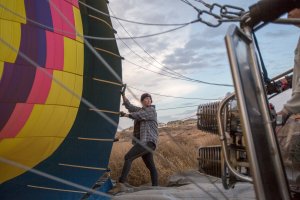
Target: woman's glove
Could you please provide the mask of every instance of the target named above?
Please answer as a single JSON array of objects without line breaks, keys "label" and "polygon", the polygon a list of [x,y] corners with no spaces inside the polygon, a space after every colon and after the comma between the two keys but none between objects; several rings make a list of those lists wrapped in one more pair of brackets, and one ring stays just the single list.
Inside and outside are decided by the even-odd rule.
[{"label": "woman's glove", "polygon": [[122,111],[120,111],[120,117],[126,117],[126,113]]},{"label": "woman's glove", "polygon": [[123,96],[125,96],[125,92],[127,85],[125,84],[123,84],[121,90],[120,89],[120,94]]}]

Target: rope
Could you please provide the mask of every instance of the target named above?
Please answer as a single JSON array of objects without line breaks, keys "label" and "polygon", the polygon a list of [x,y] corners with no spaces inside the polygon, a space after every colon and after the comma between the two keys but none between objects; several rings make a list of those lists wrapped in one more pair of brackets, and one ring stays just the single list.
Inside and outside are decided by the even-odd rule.
[{"label": "rope", "polygon": [[107,198],[112,198],[112,196],[107,194],[106,193],[90,189],[90,188],[80,185],[76,183],[71,182],[49,174],[43,172],[29,167],[5,158],[1,156],[0,157],[0,162],[4,163],[8,165],[13,166],[18,168],[23,169],[39,176],[41,176],[54,181],[76,188],[82,190],[86,192],[91,192],[100,196],[109,197]]},{"label": "rope", "polygon": [[[21,136],[18,136],[18,138],[25,139],[25,138],[28,139],[45,138],[54,138],[66,140],[82,140],[99,141],[104,141],[106,142],[112,140],[110,141],[114,141],[114,139],[100,138],[93,138],[77,137],[71,137],[69,136],[66,138],[67,137],[57,136],[52,135],[54,136],[29,136],[25,137]],[[6,137],[4,138],[4,137],[0,139],[4,139],[13,138],[11,137]]]},{"label": "rope", "polygon": [[102,19],[95,16],[89,14],[88,16],[99,21],[100,21],[106,25],[112,30],[114,30],[114,29],[109,23]]},{"label": "rope", "polygon": [[[221,86],[232,87],[232,85],[226,84],[213,83],[202,81],[196,79],[192,79],[187,77],[185,78],[188,79],[192,81],[193,82],[197,82],[205,84],[212,85]],[[26,18],[27,20],[28,21],[38,26],[51,31],[55,31],[54,30],[53,28],[40,23],[30,19],[31,18]],[[0,7],[1,7],[6,10],[17,16],[22,18],[25,19],[24,17],[13,11],[7,8],[0,3]],[[122,38],[118,37],[120,38],[104,38],[106,39],[113,40],[121,39],[119,40],[128,39],[135,39],[132,37]],[[60,30],[56,30],[58,33],[63,34],[75,34],[72,32],[67,32]],[[89,37],[90,36],[84,36],[76,32],[76,35],[80,37],[85,39]],[[86,39],[85,41],[86,45],[89,46],[90,46],[90,44]],[[97,52],[96,54],[92,49],[92,51],[97,57]],[[181,76],[185,77],[186,76],[180,75]],[[101,60],[100,57],[99,60]],[[114,72],[111,73],[114,74]],[[161,69],[160,67],[159,69]]]},{"label": "rope", "polygon": [[[54,31],[54,28],[51,27],[40,23],[36,21],[29,18],[25,18],[21,15],[9,9],[2,4],[0,2],[0,7],[19,17],[23,19],[25,19],[29,22],[34,24],[40,27],[50,31]],[[144,35],[133,37],[137,39],[152,37],[168,33],[181,29],[192,23],[197,22],[197,20],[190,23],[174,28],[164,31],[147,35]],[[77,32],[76,35],[82,38],[94,40],[100,40],[107,41],[123,39],[124,40],[129,40],[133,39],[129,37],[116,38],[98,37],[86,35],[82,35]],[[73,34],[75,33],[73,32],[66,31],[59,29],[55,29],[56,32],[60,34],[74,35]]]},{"label": "rope", "polygon": [[108,169],[106,168],[92,167],[88,166],[76,165],[63,163],[59,163],[58,165],[66,167],[79,168],[84,169],[97,170],[101,171],[105,171]]},{"label": "rope", "polygon": [[[189,99],[206,100],[219,100],[217,99],[212,99],[196,98],[181,97],[175,96],[165,95],[154,93],[139,89],[134,87],[128,86],[129,87],[136,90],[152,94],[165,97],[178,98],[185,99]],[[115,82],[104,80],[95,78],[91,78],[94,80],[100,82],[108,83],[109,84],[113,84],[118,86],[122,86],[124,85],[116,82]],[[118,112],[104,110],[100,110],[103,112],[112,113],[116,114]],[[167,109],[159,109],[162,110],[169,110]],[[176,109],[174,108],[168,108],[171,109]],[[186,106],[189,107],[193,107],[191,106]],[[93,110],[95,109],[91,109],[89,110]],[[176,108],[178,108],[177,106]],[[184,108],[183,106],[182,108]]]},{"label": "rope", "polygon": [[141,22],[125,19],[118,17],[110,15],[95,8],[81,1],[78,1],[79,3],[88,8],[98,13],[106,16],[112,18],[122,21],[126,22],[131,23],[142,25],[153,26],[180,26],[189,24],[192,22],[178,23],[167,23],[169,24],[163,23],[153,23]]},{"label": "rope", "polygon": [[121,56],[112,52],[101,48],[95,47],[94,47],[96,50],[104,52],[114,56],[122,59],[123,61],[124,57]]},{"label": "rope", "polygon": [[[173,76],[161,73],[154,71],[142,66],[132,62],[133,61],[131,61],[127,59],[123,59],[127,62],[138,67],[150,72],[154,73],[171,78],[179,80],[183,80],[191,82],[196,82],[196,80],[191,80],[184,78],[179,77],[181,76]],[[164,70],[164,68],[160,68],[154,65],[150,62],[145,59],[145,58],[138,54],[133,50],[121,39],[120,41],[134,54],[152,66],[156,68],[164,71],[168,73],[171,73],[168,71]],[[154,57],[151,58],[158,62]],[[142,47],[141,48],[146,52]],[[126,31],[125,27],[124,30]],[[121,26],[123,25],[121,24],[120,24]],[[149,56],[151,56],[150,53]],[[134,39],[133,40],[136,42]],[[138,43],[137,44],[140,46]]]},{"label": "rope", "polygon": [[204,6],[210,9],[212,7],[210,5],[202,0],[194,0],[194,1],[202,3]]},{"label": "rope", "polygon": [[[18,168],[24,169],[30,172],[49,179],[59,182],[63,184],[71,186],[80,189],[84,190],[84,191],[93,193],[98,195],[107,197],[111,197],[111,195],[107,195],[106,193],[101,192],[92,190],[89,188],[77,184],[51,175],[41,171],[35,169],[31,169],[31,168],[25,165],[12,161],[0,156],[0,162],[17,167]],[[91,109],[97,109],[95,106],[83,97],[80,96],[69,88],[64,83],[57,79],[53,77],[53,75],[49,73],[46,69],[39,67],[39,65],[21,51],[19,51],[12,46],[1,37],[0,38],[0,42],[2,43],[11,49],[15,52],[18,53],[19,56],[24,59],[30,64],[34,67],[40,70],[47,76],[50,78],[61,87],[71,94],[76,98],[82,102]],[[95,112],[100,116],[104,118],[104,119],[115,127],[119,127],[117,126],[119,125],[105,114],[100,111],[99,112]],[[144,145],[138,139],[132,136],[132,139],[136,142],[141,145]],[[152,150],[146,146],[144,146],[145,149],[151,152]],[[51,0],[49,0],[50,4]]]},{"label": "rope", "polygon": [[[144,90],[140,89],[130,86],[127,87],[129,87],[136,90],[152,94],[165,97],[177,98],[184,99],[189,99],[206,100],[219,100],[217,99],[212,99],[196,98],[180,97],[176,96],[164,95],[156,93],[149,92]],[[94,80],[100,82],[108,83],[109,84],[113,84],[119,86],[123,86],[123,84],[118,83],[110,81],[94,78],[91,78]],[[117,112],[104,110],[102,110],[100,111],[110,113],[117,114]],[[174,108],[168,108],[171,109],[176,109]],[[160,109],[163,110],[168,110],[166,109]],[[91,109],[89,110],[93,110],[95,109]]]},{"label": "rope", "polygon": [[185,106],[174,107],[161,109],[157,109],[156,111],[169,110],[177,109],[182,108],[196,107],[197,107],[200,105],[198,104],[195,105]]},{"label": "rope", "polygon": [[[133,38],[132,37],[131,35],[122,24],[119,20],[117,20],[120,25],[123,29],[128,35],[130,37],[131,37],[135,44],[139,47],[151,58],[156,62],[162,66],[163,67],[165,67],[159,62],[150,54]],[[168,73],[173,72],[171,73],[177,75],[181,76],[183,75],[179,74],[176,72],[166,67],[165,68],[169,70],[165,70],[164,68],[161,68],[155,66],[150,62],[147,61],[142,57],[129,48],[127,44],[121,40],[132,52],[137,55],[148,63],[156,68],[160,69],[167,72]],[[113,13],[112,9],[108,6],[111,12]]]},{"label": "rope", "polygon": [[173,76],[169,75],[154,71],[142,66],[132,62],[133,61],[131,61],[127,59],[123,60],[131,64],[147,71],[149,71],[153,73],[161,75],[167,77],[172,78],[178,80],[183,80],[191,82],[196,82],[191,80],[186,79]]},{"label": "rope", "polygon": [[[71,186],[76,188],[81,189],[87,192],[107,197],[111,197],[111,195],[107,195],[106,193],[95,191],[91,189],[80,185],[51,175],[35,169],[32,169],[29,167],[13,161],[0,157],[0,162],[8,164],[19,168],[24,169],[30,172],[49,179],[59,182],[63,184]],[[0,42],[1,42],[17,53],[29,63],[36,68],[39,69],[55,82],[61,87],[81,101],[86,105],[91,108],[97,109],[97,108],[83,97],[81,97],[74,92],[66,86],[66,85],[55,78],[46,69],[39,67],[37,63],[36,63],[26,55],[23,52],[19,51],[12,46],[0,37]],[[118,124],[107,116],[107,115],[101,112],[96,113],[117,128]]]},{"label": "rope", "polygon": [[[230,200],[229,199],[220,189],[215,183],[215,182],[211,180],[209,176],[205,175],[207,176],[205,176],[207,179],[219,192],[226,200]],[[177,143],[173,135],[172,134],[165,130],[165,132],[167,132],[167,136],[172,140],[179,149],[181,149],[182,152],[186,152],[185,151],[180,144]],[[220,198],[215,198],[215,197],[205,190],[199,185],[194,181],[188,177],[185,177],[190,181],[197,187],[203,191],[207,194],[212,198],[214,199],[218,199]],[[187,154],[185,155],[191,159],[193,159],[189,153],[185,153]],[[205,171],[201,168],[199,166],[199,170],[203,173],[205,174]],[[189,117],[186,119],[190,118],[192,117]],[[185,120],[184,118],[183,120]]]},{"label": "rope", "polygon": [[[133,61],[127,60],[129,59],[125,59],[123,60],[131,64],[147,71],[149,71],[153,73],[154,73],[171,78],[179,80],[181,80],[197,83],[210,85],[221,86],[229,87],[233,87],[233,85],[227,84],[215,83],[207,82],[195,79],[189,78],[184,76],[182,77],[169,75],[154,71],[142,66],[132,62]],[[161,69],[163,68],[156,67],[156,68]]]},{"label": "rope", "polygon": [[[195,79],[190,78],[179,73],[165,66],[158,61],[149,53],[136,41],[134,37],[131,36],[131,35],[122,24],[119,20],[117,20],[120,25],[128,35],[135,43],[138,46],[151,58],[156,62],[164,68],[157,67],[150,62],[146,60],[141,56],[134,51],[121,39],[121,40],[126,47],[132,52],[146,62],[152,66],[156,68],[164,71],[173,75],[184,78],[181,80],[188,80],[186,81],[196,82],[204,84],[221,86],[232,87],[234,86],[228,84],[214,83],[207,82]],[[113,12],[112,10],[109,5],[108,7],[113,14]],[[140,66],[139,67],[146,69]],[[137,66],[139,65],[133,64],[135,65]],[[132,65],[133,63],[131,61]],[[150,71],[152,70],[147,70]],[[160,75],[162,75],[161,73]],[[166,70],[167,69],[169,70]]]},{"label": "rope", "polygon": [[[139,42],[136,41],[123,25],[118,19],[117,21],[119,24],[127,34],[130,38],[131,37],[135,44],[141,49],[151,58],[156,62],[161,65],[163,65],[159,62],[150,54],[141,46]],[[139,55],[135,52],[122,40],[121,40],[133,53],[148,63],[156,68],[160,69],[167,72],[167,73],[171,73],[177,75],[178,75],[178,73],[168,68],[164,69],[165,68],[159,68],[154,65],[150,62],[146,60],[141,56]],[[109,5],[108,6],[108,7],[111,13],[114,14],[113,10],[111,9]],[[180,73],[179,76],[182,76]],[[169,70],[166,70],[167,69]]]},{"label": "rope", "polygon": [[[0,38],[0,42],[2,43],[14,51],[14,52],[18,53],[19,56],[24,59],[30,64],[34,67],[40,70],[47,76],[50,78],[61,87],[76,98],[84,103],[84,104],[93,109],[97,109],[97,108],[83,97],[80,96],[69,88],[64,83],[57,79],[45,69],[40,67],[39,66],[36,62],[31,59],[21,51],[19,51],[7,42],[1,37]],[[8,160],[2,157],[0,157],[0,161],[7,164],[15,166],[19,168],[24,169],[33,173],[47,178],[61,183],[81,189],[87,192],[92,192],[99,195],[108,197],[112,197],[111,196],[101,192],[91,190],[91,189],[85,187],[53,176],[48,174],[31,168],[16,162]],[[101,112],[97,112],[98,114],[110,123],[116,127],[118,126],[118,124],[107,116],[107,115]],[[51,0],[49,0],[49,3],[51,3]]]},{"label": "rope", "polygon": [[181,119],[179,120],[184,121],[186,121],[184,120],[190,119],[196,116],[197,116],[196,113],[188,117]]},{"label": "rope", "polygon": [[49,190],[62,192],[66,192],[77,193],[85,194],[87,192],[74,190],[69,190],[57,188],[53,188],[41,186],[31,185],[27,185],[27,187],[38,189]]},{"label": "rope", "polygon": [[165,95],[156,93],[148,92],[144,90],[143,90],[130,86],[127,85],[127,87],[143,92],[149,93],[154,95],[166,97],[175,98],[182,99],[197,100],[217,100],[219,99],[214,99],[198,98],[193,98],[183,97],[177,96]]},{"label": "rope", "polygon": [[123,86],[123,84],[121,83],[110,81],[96,78],[91,78],[94,80],[100,82],[102,82],[115,85],[119,86]]},{"label": "rope", "polygon": [[[52,176],[48,174],[34,169],[30,169],[30,168],[15,162],[10,162],[10,164],[17,167],[24,168],[32,173],[34,173],[41,176],[48,178],[52,180],[55,180]],[[26,56],[21,52],[19,52],[20,56],[22,57],[32,64],[34,65],[32,66],[38,67],[38,65],[36,63]],[[144,147],[144,148],[153,153],[164,159],[161,155],[154,152],[150,149],[149,150],[147,149],[148,147],[142,144],[139,140],[134,137],[131,138],[141,145],[145,146]],[[60,182],[64,184],[70,185],[69,183],[62,179],[58,178],[58,182]],[[98,193],[92,190],[88,190],[87,192],[91,192],[100,195],[98,191]],[[5,42],[1,37],[0,40],[0,41],[4,43],[9,46],[9,44]],[[0,161],[6,163],[7,163],[7,161],[0,158]],[[200,188],[201,188],[201,186],[197,186],[196,182],[195,184],[196,186]],[[87,103],[83,101],[84,99],[83,97],[82,99],[83,103]],[[13,48],[11,45],[10,48]],[[86,106],[90,106],[89,104]],[[204,192],[206,191],[202,189]],[[108,197],[110,197],[109,194]],[[53,76],[52,78],[54,79]],[[117,124],[112,124],[115,125]],[[171,164],[173,163],[168,163]],[[45,72],[47,72],[46,70]],[[71,186],[73,186],[72,184]]]},{"label": "rope", "polygon": [[196,10],[198,13],[199,11],[200,10],[191,3],[187,0],[179,0],[182,2],[190,6]]},{"label": "rope", "polygon": [[112,38],[103,37],[99,37],[84,35],[84,38],[94,40],[104,40],[102,41],[117,40],[121,39],[126,40],[131,40],[132,38],[137,39],[139,39],[151,37],[160,35],[172,32],[183,28],[191,24],[186,24],[175,28],[169,29],[165,31],[154,33],[146,35],[137,36],[131,37]]},{"label": "rope", "polygon": [[106,110],[98,109],[93,109],[91,108],[88,110],[92,111],[104,113],[108,113],[118,115],[120,115],[120,112]]},{"label": "rope", "polygon": [[102,142],[114,142],[114,139],[106,139],[92,138],[78,137],[78,140],[95,141]]},{"label": "rope", "polygon": [[[58,80],[57,80],[50,74],[45,70],[41,69],[46,75],[53,79],[54,83],[55,82],[63,88],[68,92],[72,94],[77,98],[81,100],[84,104],[93,109],[94,107],[96,110],[95,106],[88,101],[86,99],[82,98],[71,90],[65,85]],[[117,78],[121,80],[120,78],[106,61],[98,54],[97,53],[90,44],[89,42],[84,39],[86,44],[95,55],[104,65]],[[15,162],[10,162],[10,164],[17,167],[24,168],[29,171],[38,175],[46,177],[50,175],[47,174],[33,169],[31,169],[25,166]],[[52,4],[51,0],[47,0],[52,6],[71,27],[75,30],[76,34],[82,37],[76,30],[75,28],[57,7],[57,6]],[[26,60],[36,68],[40,67],[36,63],[23,53],[19,50],[19,55]],[[117,127],[117,124],[103,113],[99,112],[97,112],[98,114],[110,123],[116,127]],[[144,147],[147,150],[163,158],[164,159],[161,155],[154,152],[149,148],[140,142],[137,138],[133,137],[132,138],[133,140]],[[10,48],[16,52],[18,52],[17,50],[8,43],[1,38],[0,37],[0,41]],[[62,179],[60,181],[58,178],[59,182],[60,182],[68,185],[69,183]],[[9,163],[9,161],[0,158],[0,161],[5,163]],[[97,191],[90,190],[91,192],[99,194]],[[110,197],[109,194],[108,197]],[[171,164],[173,163],[168,163]],[[49,177],[52,178],[54,177]]]},{"label": "rope", "polygon": [[253,36],[256,48],[259,56],[259,61],[260,59],[261,66],[263,73],[264,82],[267,83],[271,82],[270,81],[270,78],[268,77],[268,73],[265,65],[263,59],[260,49],[255,33],[253,31]]}]

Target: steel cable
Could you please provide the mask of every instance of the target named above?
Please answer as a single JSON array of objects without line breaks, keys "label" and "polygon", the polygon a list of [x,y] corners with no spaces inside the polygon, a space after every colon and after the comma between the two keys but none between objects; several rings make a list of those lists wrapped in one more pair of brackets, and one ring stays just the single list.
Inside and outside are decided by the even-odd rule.
[{"label": "steel cable", "polygon": [[[75,93],[71,90],[65,85],[61,82],[57,80],[50,74],[45,70],[43,70],[41,71],[45,73],[49,76],[58,84],[68,92],[70,93],[77,98],[78,98],[89,107],[92,108],[96,107],[94,106],[89,102]],[[93,50],[90,44],[89,46],[87,41],[87,45],[90,49],[96,56],[106,67],[110,69],[110,71],[113,75],[118,77],[118,76],[115,72],[101,56],[94,51]],[[19,52],[19,55],[25,59],[30,63],[37,68],[40,68],[37,64],[24,54],[21,52]],[[98,114],[112,124],[117,127],[117,124],[103,113],[99,112],[97,112]],[[47,0],[57,11],[61,16],[63,18],[68,22],[68,21],[64,15],[62,13],[56,6],[52,4],[51,0]],[[138,143],[142,145],[143,145],[144,148],[153,153],[156,154],[155,152],[154,152],[146,146],[142,144],[141,143],[140,141],[133,137],[132,139],[136,141]],[[11,48],[12,49],[17,52],[17,50],[1,38],[0,37],[0,41]],[[76,33],[79,35],[81,34]],[[71,26],[73,25],[71,24],[70,24]],[[74,27],[73,27],[74,29],[76,28]]]},{"label": "steel cable", "polygon": [[95,8],[81,1],[78,1],[79,3],[88,8],[96,12],[97,13],[101,14],[108,17],[116,19],[122,21],[136,24],[152,26],[181,26],[186,25],[191,23],[192,22],[178,23],[155,23],[141,22],[125,19],[111,15],[110,15]]}]

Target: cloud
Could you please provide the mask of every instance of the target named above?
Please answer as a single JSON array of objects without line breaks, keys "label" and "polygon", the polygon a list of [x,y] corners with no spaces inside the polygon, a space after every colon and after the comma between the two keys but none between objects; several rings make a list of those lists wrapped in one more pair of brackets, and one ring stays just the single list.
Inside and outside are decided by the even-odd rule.
[{"label": "cloud", "polygon": [[279,29],[281,30],[269,31],[265,33],[265,37],[269,37],[276,38],[286,37],[290,36],[294,34],[294,32],[290,30],[285,30]]},{"label": "cloud", "polygon": [[210,38],[200,37],[195,38],[191,37],[189,41],[186,42],[182,48],[177,48],[173,50],[173,52],[166,56],[163,62],[166,66],[170,66],[173,70],[179,70],[187,72],[190,71],[198,70],[202,68],[208,68],[212,66],[212,64],[215,66],[219,66],[227,59],[223,41],[217,40],[211,40]]},{"label": "cloud", "polygon": [[[121,0],[116,0],[111,3],[111,7],[115,15],[123,18],[130,19],[135,21],[159,23],[176,23],[187,22],[193,20],[196,16],[196,12],[191,13],[189,7],[179,1],[167,0],[163,1],[155,0],[152,1],[140,0],[125,1]],[[177,47],[182,42],[187,38],[190,31],[189,27],[184,28],[171,33],[149,38],[137,39],[141,46],[156,57],[159,60],[171,49],[175,46]],[[174,27],[148,26],[139,25],[123,22],[121,22],[126,28],[129,33],[134,36],[145,35],[160,32]],[[117,29],[119,36],[129,37],[126,33],[114,19],[114,28]],[[145,54],[134,42],[125,40],[127,44],[132,48],[142,54]],[[180,10],[180,13],[177,11]]]},{"label": "cloud", "polygon": [[[173,115],[170,113],[167,114],[169,115],[158,115],[160,123],[161,122],[166,122],[176,120],[182,120],[188,117],[194,116],[194,118],[196,118],[196,114],[197,110],[195,109],[189,109],[187,110],[186,110],[182,112],[176,113],[176,116],[175,114]],[[180,110],[182,111],[182,109]]]},{"label": "cloud", "polygon": [[184,111],[178,114],[181,115],[190,115],[190,116],[194,115],[197,111],[196,107],[195,109],[189,109]]},{"label": "cloud", "polygon": [[[214,39],[218,38],[220,39],[224,38],[224,37],[226,34],[229,26],[228,25],[230,24],[222,24],[222,25],[216,28],[206,27],[204,29],[201,33],[201,36],[205,38]],[[196,37],[198,35],[192,35]]]},{"label": "cloud", "polygon": [[[187,76],[201,80],[212,82],[231,83],[231,75],[224,40],[228,27],[231,23],[225,23],[217,28],[212,28],[200,23],[195,23],[182,29],[167,34],[135,40],[158,61],[167,67],[177,72]],[[124,82],[135,87],[151,92],[177,96],[209,98],[224,96],[226,92],[234,90],[229,88],[210,86],[173,79],[149,72],[132,65],[125,61],[123,63],[123,72]],[[195,19],[197,14],[193,9],[180,1],[168,0],[131,0],[127,1],[121,0],[114,0],[109,3],[116,16],[127,19],[138,21],[161,23],[178,23],[191,21]],[[257,35],[266,64],[271,74],[277,74],[282,70],[283,66],[291,66],[293,59],[293,52],[299,32],[297,28],[290,26],[287,30],[287,26],[269,25],[259,31]],[[163,66],[153,60],[132,40],[125,40],[126,43],[131,49],[144,58],[144,60],[140,58],[133,53],[120,41],[118,41],[119,49],[122,56],[135,63],[157,72],[163,73]],[[173,27],[144,26],[123,22],[121,22],[129,33],[134,36],[145,35],[166,30]],[[155,104],[160,108],[174,107],[182,105],[196,104],[206,102],[204,101],[199,101],[169,98],[153,95]],[[194,108],[187,109],[178,109],[159,112],[159,120],[166,122],[172,120],[180,119],[189,116]],[[214,3],[227,4],[239,6],[246,8],[257,1],[251,0],[247,1],[233,0],[215,0]],[[112,19],[114,28],[118,31],[119,36],[128,37],[126,33],[114,19]],[[132,125],[132,121],[127,121],[121,120],[121,124]],[[133,103],[138,104],[140,103],[128,94]],[[144,92],[133,90],[138,97]],[[200,7],[200,3],[193,3]]]}]

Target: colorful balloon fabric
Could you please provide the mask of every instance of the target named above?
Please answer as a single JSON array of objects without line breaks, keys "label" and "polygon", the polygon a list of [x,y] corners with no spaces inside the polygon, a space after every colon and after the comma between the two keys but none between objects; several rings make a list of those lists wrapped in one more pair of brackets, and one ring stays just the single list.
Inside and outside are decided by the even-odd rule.
[{"label": "colorful balloon fabric", "polygon": [[[46,0],[0,0],[0,65],[0,157],[20,164],[90,188],[106,171],[116,128],[97,113],[81,102],[80,98],[85,98],[98,108],[103,111],[113,120],[118,123],[119,118],[117,114],[120,105],[119,84],[112,84],[98,80],[105,80],[117,83],[116,79],[84,44],[83,38],[79,36],[84,34],[102,37],[114,37],[110,19],[80,5],[77,0],[54,0],[50,2]],[[0,199],[69,199],[80,198],[85,192],[78,189],[46,178],[32,173],[26,169],[0,162]],[[94,48],[107,50],[98,52],[113,68],[121,77],[121,59],[116,56],[119,52],[115,41],[90,41]],[[106,1],[89,1],[84,2],[104,12],[108,13]],[[105,20],[105,24],[95,18]]]}]

